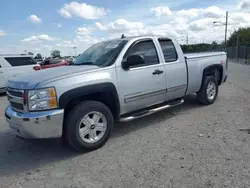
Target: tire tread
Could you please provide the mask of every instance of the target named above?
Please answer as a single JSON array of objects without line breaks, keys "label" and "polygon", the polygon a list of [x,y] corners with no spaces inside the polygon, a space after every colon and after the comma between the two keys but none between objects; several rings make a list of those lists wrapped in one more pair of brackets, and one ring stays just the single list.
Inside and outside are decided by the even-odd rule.
[{"label": "tire tread", "polygon": [[[96,101],[83,101],[75,106],[69,113],[65,119],[65,132],[64,136],[66,137],[66,140],[71,147],[75,150],[80,151],[91,151],[99,148],[105,144],[109,137],[112,129],[113,127],[113,116],[109,108],[104,104],[100,102]],[[88,111],[88,109],[92,109],[93,108],[98,108],[104,111],[110,117],[106,117],[110,127],[106,130],[108,131],[104,137],[105,137],[100,144],[99,142],[98,142],[89,146],[84,145],[77,139],[76,132],[76,126],[78,126],[78,121],[80,120],[74,120],[81,115],[78,113],[84,113],[84,111]]]},{"label": "tire tread", "polygon": [[[205,76],[203,80],[201,88],[199,92],[197,92],[197,98],[200,103],[204,105],[208,105],[213,104],[217,97],[218,93],[218,83],[215,77],[211,76]],[[210,101],[207,97],[206,91],[208,83],[210,82],[213,81],[215,83],[216,87],[216,95],[214,99],[215,100]]]}]

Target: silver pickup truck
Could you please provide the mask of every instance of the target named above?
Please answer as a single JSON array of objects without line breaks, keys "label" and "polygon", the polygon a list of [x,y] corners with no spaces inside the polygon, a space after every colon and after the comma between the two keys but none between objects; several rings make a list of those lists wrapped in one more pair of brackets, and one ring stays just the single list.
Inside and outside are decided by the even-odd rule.
[{"label": "silver pickup truck", "polygon": [[23,138],[35,139],[60,137],[73,148],[77,150],[94,150],[105,144],[109,137],[115,121],[129,121],[184,103],[183,96],[196,92],[198,100],[201,104],[209,105],[215,102],[218,92],[218,86],[226,81],[228,64],[226,53],[222,52],[192,54],[184,55],[180,46],[173,38],[152,36],[118,38],[95,44],[82,53],[72,65],[39,71],[15,77],[8,81],[7,94],[9,105],[5,112],[7,122],[16,135]]}]

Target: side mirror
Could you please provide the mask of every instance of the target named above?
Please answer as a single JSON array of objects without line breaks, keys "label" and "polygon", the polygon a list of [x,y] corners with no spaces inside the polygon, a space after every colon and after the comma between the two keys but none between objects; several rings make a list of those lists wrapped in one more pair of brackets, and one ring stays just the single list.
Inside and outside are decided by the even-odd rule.
[{"label": "side mirror", "polygon": [[143,65],[145,62],[144,57],[141,55],[132,55],[127,57],[127,61],[122,62],[122,68],[126,70],[130,69],[128,68],[130,67],[138,65]]}]

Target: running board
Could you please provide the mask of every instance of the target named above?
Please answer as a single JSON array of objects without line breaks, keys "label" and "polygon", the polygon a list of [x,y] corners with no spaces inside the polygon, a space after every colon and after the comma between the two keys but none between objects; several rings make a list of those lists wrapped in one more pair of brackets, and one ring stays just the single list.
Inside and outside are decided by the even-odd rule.
[{"label": "running board", "polygon": [[[133,114],[130,116],[124,117],[120,117],[119,121],[122,122],[126,122],[130,121],[146,116],[150,115],[163,110],[179,105],[183,103],[184,103],[184,99],[180,99],[180,100],[172,102],[168,104],[162,106],[147,110]],[[174,104],[171,104],[172,103]]]}]

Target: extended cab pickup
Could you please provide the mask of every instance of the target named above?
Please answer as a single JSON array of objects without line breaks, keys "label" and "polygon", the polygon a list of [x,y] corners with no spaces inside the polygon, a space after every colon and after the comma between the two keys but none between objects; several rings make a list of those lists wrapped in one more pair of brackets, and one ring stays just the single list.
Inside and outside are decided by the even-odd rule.
[{"label": "extended cab pickup", "polygon": [[10,127],[19,137],[28,138],[51,138],[60,137],[76,150],[91,150],[99,148],[108,140],[115,121],[128,121],[166,109],[183,103],[185,95],[196,93],[199,102],[205,105],[213,104],[218,94],[218,86],[226,81],[228,64],[225,52],[204,53],[184,55],[180,46],[173,38],[152,36],[144,37],[130,37],[105,41],[95,44],[82,53],[72,65],[43,70],[15,77],[8,81],[7,94],[9,105],[5,112],[6,119]]}]

